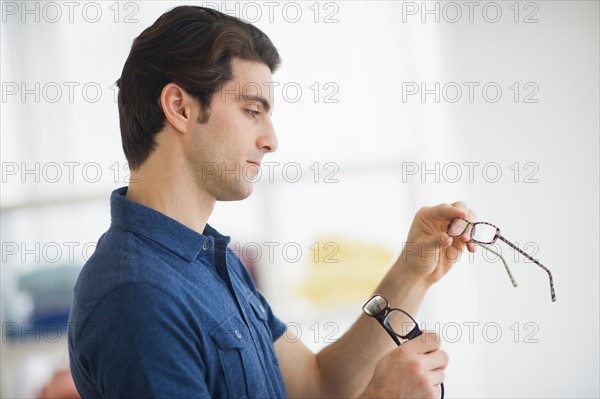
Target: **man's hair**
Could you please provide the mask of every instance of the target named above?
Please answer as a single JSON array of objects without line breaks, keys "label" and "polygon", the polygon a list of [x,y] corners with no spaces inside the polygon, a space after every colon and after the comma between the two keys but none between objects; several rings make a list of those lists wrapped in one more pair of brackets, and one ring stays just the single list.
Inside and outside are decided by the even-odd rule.
[{"label": "man's hair", "polygon": [[115,82],[119,88],[118,103],[123,151],[132,170],[138,169],[147,159],[156,146],[155,136],[164,127],[166,119],[160,104],[160,95],[164,86],[172,82],[180,86],[199,101],[203,114],[198,123],[206,123],[212,96],[233,78],[232,62],[234,58],[263,63],[274,73],[281,62],[278,52],[266,34],[250,24],[212,9],[194,6],[179,6],[160,16],[153,25],[142,32],[134,41],[120,78]]}]

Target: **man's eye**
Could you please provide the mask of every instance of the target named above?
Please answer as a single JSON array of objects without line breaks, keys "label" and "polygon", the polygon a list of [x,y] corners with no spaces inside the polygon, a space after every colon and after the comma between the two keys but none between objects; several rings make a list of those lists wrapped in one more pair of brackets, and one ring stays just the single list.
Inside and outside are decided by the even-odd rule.
[{"label": "man's eye", "polygon": [[247,112],[254,118],[260,114],[260,112],[255,110],[250,109],[246,109]]}]

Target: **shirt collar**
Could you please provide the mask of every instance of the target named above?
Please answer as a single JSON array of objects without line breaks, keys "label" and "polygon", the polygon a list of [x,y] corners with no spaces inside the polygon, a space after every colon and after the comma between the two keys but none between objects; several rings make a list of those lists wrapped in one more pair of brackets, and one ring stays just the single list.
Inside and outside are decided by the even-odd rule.
[{"label": "shirt collar", "polygon": [[111,195],[111,223],[145,237],[157,243],[183,258],[190,261],[196,259],[201,250],[213,241],[227,245],[230,241],[230,237],[222,235],[207,223],[202,235],[175,220],[155,210],[132,201],[126,197],[127,187],[123,187],[113,191]]}]

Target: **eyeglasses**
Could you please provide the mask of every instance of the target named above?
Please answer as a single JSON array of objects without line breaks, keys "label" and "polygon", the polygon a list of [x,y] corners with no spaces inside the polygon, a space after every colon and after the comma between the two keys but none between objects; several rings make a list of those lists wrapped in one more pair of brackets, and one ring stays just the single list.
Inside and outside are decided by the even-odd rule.
[{"label": "eyeglasses", "polygon": [[[394,308],[390,308],[387,299],[378,294],[367,301],[363,307],[363,312],[367,315],[376,319],[382,326],[398,346],[423,334],[414,318],[402,309]],[[444,399],[444,385],[442,382],[441,387],[441,398]]]},{"label": "eyeglasses", "polygon": [[451,237],[460,237],[469,231],[471,241],[498,256],[502,261],[510,277],[512,284],[516,287],[517,285],[503,257],[499,254],[487,246],[495,243],[499,239],[521,254],[541,268],[548,274],[550,286],[551,298],[553,302],[556,301],[553,279],[551,272],[538,261],[502,236],[498,227],[488,222],[472,222],[460,217],[456,217],[451,220],[448,226],[446,233]]}]

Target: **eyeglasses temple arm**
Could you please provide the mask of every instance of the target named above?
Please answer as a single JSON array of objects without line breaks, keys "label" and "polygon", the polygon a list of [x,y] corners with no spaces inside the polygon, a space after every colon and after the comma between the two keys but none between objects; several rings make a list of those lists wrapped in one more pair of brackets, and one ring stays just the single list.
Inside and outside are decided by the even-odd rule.
[{"label": "eyeglasses temple arm", "polygon": [[512,248],[521,254],[547,272],[549,279],[550,284],[551,298],[554,303],[556,301],[556,297],[554,287],[553,278],[551,273],[549,269],[544,266],[538,261],[536,259],[529,255],[514,244],[506,239],[502,236],[498,234],[498,238],[504,242]]},{"label": "eyeglasses temple arm", "polygon": [[508,274],[510,279],[513,286],[513,287],[517,287],[518,286],[516,281],[509,268],[505,260],[502,255],[501,255],[490,247],[487,246],[479,243],[476,244],[489,251],[499,257],[503,264]]}]

